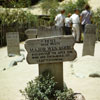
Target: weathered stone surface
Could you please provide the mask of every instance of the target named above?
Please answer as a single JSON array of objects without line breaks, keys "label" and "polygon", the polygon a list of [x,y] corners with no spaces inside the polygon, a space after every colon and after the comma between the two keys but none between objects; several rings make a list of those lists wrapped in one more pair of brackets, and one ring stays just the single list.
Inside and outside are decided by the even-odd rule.
[{"label": "weathered stone surface", "polygon": [[58,82],[56,86],[57,89],[61,89],[62,91],[63,87],[63,62],[59,62],[55,63],[51,63],[39,64],[39,74],[41,74],[46,71],[52,72],[51,73],[54,77],[55,82]]},{"label": "weathered stone surface", "polygon": [[[52,74],[53,75],[55,80],[57,83],[56,87],[57,89],[61,89],[62,91],[63,87],[63,62],[56,62],[58,63],[53,63],[39,64],[39,74],[42,74],[44,71],[49,70]],[[39,27],[38,30],[38,36],[36,37],[40,38],[43,37],[47,37],[56,36],[63,35],[63,31],[62,28],[54,27]]]},{"label": "weathered stone surface", "polygon": [[35,64],[39,63],[37,64],[47,63],[60,62],[67,61],[71,61],[75,59],[76,57],[76,53],[73,47],[74,45],[74,40],[73,36],[52,36],[54,37],[39,38],[26,41],[25,46],[26,49],[28,53],[27,58],[27,62],[30,64]]},{"label": "weathered stone surface", "polygon": [[94,56],[95,45],[96,37],[96,26],[92,24],[88,24],[87,26],[86,24],[85,31],[84,40],[83,51],[83,55],[82,53],[83,56],[88,55]]},{"label": "weathered stone surface", "polygon": [[25,32],[26,36],[27,34],[28,39],[35,38],[37,37],[37,29],[27,29]]},{"label": "weathered stone surface", "polygon": [[52,26],[54,27],[42,27],[42,26],[38,28],[38,32],[37,37],[47,37],[54,36],[63,35],[63,29],[58,27]]},{"label": "weathered stone surface", "polygon": [[17,32],[8,32],[7,34],[6,32],[7,45],[8,53],[8,57],[11,53],[12,54],[20,55],[20,51],[19,42],[19,33]]}]

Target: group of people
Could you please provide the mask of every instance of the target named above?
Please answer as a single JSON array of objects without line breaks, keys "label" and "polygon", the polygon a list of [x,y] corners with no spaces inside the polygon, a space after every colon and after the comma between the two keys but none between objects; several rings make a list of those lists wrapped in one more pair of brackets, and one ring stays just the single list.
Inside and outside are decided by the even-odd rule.
[{"label": "group of people", "polygon": [[62,27],[64,30],[64,34],[69,35],[73,35],[75,39],[76,42],[81,42],[81,33],[84,33],[85,35],[85,25],[87,24],[91,24],[91,18],[92,14],[90,10],[90,6],[87,4],[86,3],[85,8],[80,14],[79,9],[74,9],[74,13],[73,14],[69,13],[66,18],[64,14],[65,12],[65,11],[63,8],[60,13],[61,14],[58,14],[55,18],[55,26],[60,27]]}]

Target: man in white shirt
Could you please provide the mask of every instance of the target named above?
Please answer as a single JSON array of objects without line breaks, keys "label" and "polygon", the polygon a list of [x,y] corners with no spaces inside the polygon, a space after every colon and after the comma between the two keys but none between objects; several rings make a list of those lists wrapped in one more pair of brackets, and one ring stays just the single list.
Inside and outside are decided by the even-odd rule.
[{"label": "man in white shirt", "polygon": [[73,25],[72,26],[72,32],[73,30],[72,34],[74,37],[76,41],[76,42],[80,42],[80,24],[79,11],[80,10],[76,9],[74,11],[74,15],[73,13],[71,17],[70,17]]},{"label": "man in white shirt", "polygon": [[59,12],[62,12],[55,17],[55,23],[56,21],[55,26],[62,28],[60,27],[64,27],[65,21],[65,15],[64,17],[65,10],[63,9]]}]

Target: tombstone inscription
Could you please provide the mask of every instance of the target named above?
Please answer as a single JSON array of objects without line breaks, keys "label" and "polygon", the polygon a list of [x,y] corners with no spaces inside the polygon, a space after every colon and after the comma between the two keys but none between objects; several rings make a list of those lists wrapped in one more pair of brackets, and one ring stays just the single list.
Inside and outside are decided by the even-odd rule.
[{"label": "tombstone inscription", "polygon": [[42,38],[32,39],[31,39],[27,41],[26,40],[25,47],[28,53],[27,58],[27,62],[30,64],[35,64],[39,63],[37,64],[49,63],[60,62],[67,61],[71,61],[76,58],[76,53],[74,49],[73,50],[74,41],[73,36],[65,36],[61,35],[63,36],[55,36]]},{"label": "tombstone inscription", "polygon": [[20,55],[20,51],[19,40],[19,33],[17,32],[9,32],[7,33],[6,34],[7,46],[8,54],[9,57],[9,54],[13,54]]},{"label": "tombstone inscription", "polygon": [[82,53],[83,56],[88,55],[94,56],[95,45],[96,39],[96,26],[92,24],[87,24],[85,28],[84,40],[83,44],[84,42],[83,47],[83,55]]}]

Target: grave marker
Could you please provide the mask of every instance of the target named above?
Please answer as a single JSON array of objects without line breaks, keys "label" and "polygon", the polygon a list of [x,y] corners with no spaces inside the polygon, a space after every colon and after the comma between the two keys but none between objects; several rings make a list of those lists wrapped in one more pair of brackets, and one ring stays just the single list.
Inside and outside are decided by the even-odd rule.
[{"label": "grave marker", "polygon": [[26,36],[27,34],[28,39],[35,38],[37,37],[37,29],[27,29],[25,32]]},{"label": "grave marker", "polygon": [[76,57],[76,53],[73,47],[74,45],[74,37],[72,36],[65,36],[60,34],[63,34],[62,29],[56,28],[54,27],[50,29],[51,28],[43,28],[43,27],[38,29],[38,38],[36,39],[30,39],[26,41],[25,46],[26,49],[28,53],[27,58],[28,63],[30,64],[34,64],[38,63],[39,65],[39,74],[41,74],[45,71],[47,70],[51,72],[51,74],[55,77],[55,81],[59,83],[57,85],[56,88],[62,90],[63,88],[63,61],[70,61],[75,59]]},{"label": "grave marker", "polygon": [[65,36],[61,35],[63,36],[55,36],[42,38],[32,39],[27,40],[25,44],[25,47],[28,53],[27,58],[27,60],[29,64],[35,64],[39,63],[37,64],[50,63],[58,62],[69,61],[73,61],[71,60],[75,59],[76,55],[76,53],[73,48],[74,42],[73,36]]},{"label": "grave marker", "polygon": [[13,54],[20,55],[20,51],[19,40],[19,33],[17,32],[10,32],[6,33],[7,46],[8,56],[10,55],[8,54]]},{"label": "grave marker", "polygon": [[54,36],[63,35],[63,28],[55,27],[57,26],[49,27],[45,27],[43,26],[38,28],[38,32],[37,37],[47,37]]},{"label": "grave marker", "polygon": [[96,39],[96,26],[92,24],[88,24],[87,26],[86,24],[85,31],[84,40],[83,44],[84,42],[83,47],[83,55],[82,53],[83,56],[88,55],[94,56],[94,52]]}]

